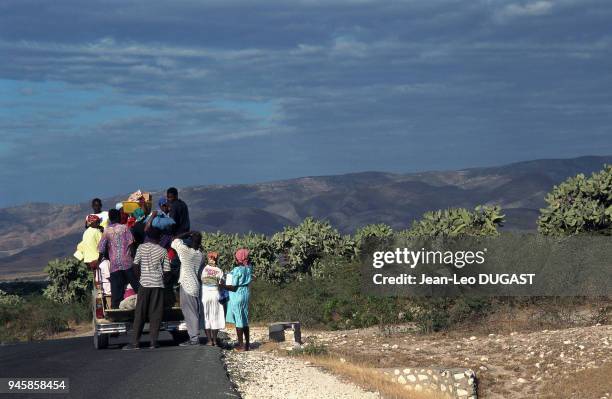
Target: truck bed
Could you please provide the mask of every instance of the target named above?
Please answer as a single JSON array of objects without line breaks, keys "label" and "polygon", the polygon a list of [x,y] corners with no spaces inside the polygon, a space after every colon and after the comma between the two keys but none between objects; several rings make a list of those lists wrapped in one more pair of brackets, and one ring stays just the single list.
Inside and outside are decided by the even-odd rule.
[{"label": "truck bed", "polygon": [[[120,322],[133,322],[134,318],[134,310],[110,309],[105,309],[104,314],[105,318],[96,320],[98,324]],[[183,315],[180,307],[173,307],[164,309],[164,313],[162,321],[179,321],[183,320]]]}]

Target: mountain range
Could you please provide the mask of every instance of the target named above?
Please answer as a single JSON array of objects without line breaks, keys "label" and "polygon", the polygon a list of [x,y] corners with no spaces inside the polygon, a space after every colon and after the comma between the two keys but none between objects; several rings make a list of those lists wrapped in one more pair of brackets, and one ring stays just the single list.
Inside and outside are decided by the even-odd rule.
[{"label": "mountain range", "polygon": [[[307,216],[327,219],[343,233],[349,233],[364,225],[372,223],[385,223],[396,229],[405,229],[426,211],[454,207],[472,208],[480,204],[497,204],[502,206],[506,217],[506,229],[535,230],[539,209],[545,205],[544,198],[554,185],[579,173],[589,174],[612,162],[612,156],[586,156],[572,159],[548,159],[520,162],[501,166],[475,168],[452,171],[434,171],[404,174],[377,172],[368,172],[329,176],[316,176],[253,184],[192,186],[180,189],[180,197],[188,204],[193,229],[242,233],[252,231],[270,235],[286,226],[297,224]],[[46,263],[53,258],[71,255],[82,234],[84,218],[90,211],[89,204],[63,205],[43,203],[31,203],[14,207],[0,209],[0,278],[39,274]],[[128,196],[124,194],[102,200],[106,208]],[[153,192],[154,201],[164,192]]]}]

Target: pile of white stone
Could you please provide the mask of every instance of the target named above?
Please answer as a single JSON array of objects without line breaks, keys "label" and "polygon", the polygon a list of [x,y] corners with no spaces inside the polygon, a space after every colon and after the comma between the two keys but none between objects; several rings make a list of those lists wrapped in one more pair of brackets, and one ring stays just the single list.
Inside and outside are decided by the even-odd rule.
[{"label": "pile of white stone", "polygon": [[428,368],[415,368],[393,369],[384,371],[394,382],[404,385],[406,389],[410,391],[421,392],[441,393],[449,398],[466,399],[477,399],[477,386],[476,375],[471,369],[459,368],[449,368],[432,367]]}]

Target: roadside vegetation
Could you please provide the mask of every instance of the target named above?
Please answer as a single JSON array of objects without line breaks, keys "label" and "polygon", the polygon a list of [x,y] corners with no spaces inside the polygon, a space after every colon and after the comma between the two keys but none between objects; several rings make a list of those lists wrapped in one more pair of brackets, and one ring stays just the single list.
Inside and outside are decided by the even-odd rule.
[{"label": "roadside vegetation", "polygon": [[[251,316],[254,321],[300,320],[304,325],[336,329],[358,328],[412,322],[423,332],[447,330],[485,320],[495,314],[512,314],[523,308],[537,307],[540,311],[534,322],[536,326],[581,323],[574,317],[584,305],[598,308],[584,323],[597,322],[606,323],[610,308],[609,297],[598,300],[574,298],[406,298],[369,296],[361,292],[360,258],[371,243],[390,243],[396,240],[424,237],[497,236],[504,221],[502,210],[496,206],[479,206],[472,210],[458,208],[427,212],[407,230],[395,231],[383,224],[366,225],[351,235],[342,235],[328,221],[306,218],[300,225],[288,227],[270,237],[251,233],[245,235],[203,232],[203,250],[220,252],[219,266],[226,271],[231,270],[234,250],[239,247],[249,248],[254,269],[255,280],[252,287]],[[49,284],[44,290],[32,293],[0,293],[0,342],[45,338],[66,329],[70,324],[90,320],[89,307],[92,274],[85,265],[73,259],[51,261],[45,269],[49,277]],[[538,222],[539,234],[557,237],[581,234],[597,234],[612,235],[612,165],[588,177],[579,174],[554,187],[546,197],[547,207],[542,209]]]},{"label": "roadside vegetation", "polygon": [[91,321],[91,313],[89,302],[85,301],[66,304],[56,302],[44,296],[41,291],[30,292],[22,296],[11,294],[1,291],[0,298],[0,342],[4,343],[20,341],[28,341],[46,339],[68,330],[76,324]]}]

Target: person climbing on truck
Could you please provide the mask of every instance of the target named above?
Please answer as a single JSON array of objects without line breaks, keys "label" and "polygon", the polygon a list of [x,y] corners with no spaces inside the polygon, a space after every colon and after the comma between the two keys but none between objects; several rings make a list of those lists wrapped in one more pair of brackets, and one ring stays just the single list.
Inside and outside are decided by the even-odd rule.
[{"label": "person climbing on truck", "polygon": [[137,293],[139,288],[139,283],[133,268],[133,258],[130,252],[130,246],[135,241],[127,225],[120,224],[121,219],[120,212],[114,208],[109,211],[109,225],[102,235],[98,248],[101,262],[104,253],[108,250],[108,256],[110,263],[111,303],[111,308],[115,309],[119,308],[120,303],[123,299],[126,286],[129,282]]}]

